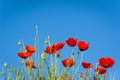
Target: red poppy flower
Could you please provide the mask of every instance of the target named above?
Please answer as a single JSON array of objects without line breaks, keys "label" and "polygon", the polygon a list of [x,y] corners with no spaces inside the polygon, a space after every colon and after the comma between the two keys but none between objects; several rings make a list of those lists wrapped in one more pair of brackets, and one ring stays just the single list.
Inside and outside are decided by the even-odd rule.
[{"label": "red poppy flower", "polygon": [[53,46],[57,51],[63,48],[65,43],[57,43],[53,44]]},{"label": "red poppy flower", "polygon": [[84,51],[88,49],[89,47],[89,43],[85,43],[84,41],[79,41],[77,44],[80,51]]},{"label": "red poppy flower", "polygon": [[36,50],[36,48],[32,46],[26,46],[25,48],[27,51],[28,52],[34,53]]},{"label": "red poppy flower", "polygon": [[56,51],[55,47],[51,46],[47,46],[45,50],[44,51],[49,54],[55,54],[57,50]]},{"label": "red poppy flower", "polygon": [[32,56],[32,53],[30,52],[19,52],[18,55],[20,58],[27,58]]},{"label": "red poppy flower", "polygon": [[114,64],[114,60],[111,58],[108,57],[104,58],[100,58],[99,61],[99,65],[105,68],[109,68],[113,66]]},{"label": "red poppy flower", "polygon": [[93,68],[93,65],[91,63],[83,62],[82,61],[82,66],[87,69],[92,68]]},{"label": "red poppy flower", "polygon": [[95,71],[97,74],[105,74],[106,72],[107,71],[103,68],[96,68]]},{"label": "red poppy flower", "polygon": [[24,64],[26,64],[26,67],[37,68],[34,66],[34,62],[28,61]]},{"label": "red poppy flower", "polygon": [[77,39],[72,38],[68,38],[68,40],[66,40],[66,43],[71,47],[72,47],[76,46],[77,40]]},{"label": "red poppy flower", "polygon": [[62,61],[62,63],[64,66],[65,67],[72,67],[75,63],[73,59],[69,58],[65,59]]}]

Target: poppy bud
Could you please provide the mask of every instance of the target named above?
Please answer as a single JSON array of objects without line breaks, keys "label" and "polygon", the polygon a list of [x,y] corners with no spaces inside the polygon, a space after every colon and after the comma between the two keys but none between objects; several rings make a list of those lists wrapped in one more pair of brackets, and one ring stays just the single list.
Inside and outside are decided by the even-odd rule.
[{"label": "poppy bud", "polygon": [[38,29],[38,26],[36,24],[35,29]]},{"label": "poppy bud", "polygon": [[7,65],[7,63],[4,63],[3,66],[6,67]]},{"label": "poppy bud", "polygon": [[46,60],[45,54],[43,52],[41,55],[42,60]]},{"label": "poppy bud", "polygon": [[19,40],[18,42],[18,46],[21,46],[21,42]]},{"label": "poppy bud", "polygon": [[5,73],[6,72],[2,71],[1,74],[4,75]]},{"label": "poppy bud", "polygon": [[47,37],[49,41],[50,37],[50,36],[48,35]]}]

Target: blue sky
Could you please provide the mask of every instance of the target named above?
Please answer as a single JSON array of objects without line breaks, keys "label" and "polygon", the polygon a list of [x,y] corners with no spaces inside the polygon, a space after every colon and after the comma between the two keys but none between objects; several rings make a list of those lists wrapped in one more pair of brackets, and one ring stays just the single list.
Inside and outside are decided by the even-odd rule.
[{"label": "blue sky", "polygon": [[[16,65],[18,61],[18,57],[17,54],[19,50],[19,47],[17,46],[17,42],[22,39],[26,45],[31,44],[29,45],[34,45],[33,39],[34,41],[35,31],[35,26],[38,25],[39,27],[39,34],[41,51],[43,50],[43,46],[44,40],[47,35],[51,35],[51,41],[54,42],[61,42],[66,40],[67,38],[72,37],[78,38],[85,41],[90,43],[90,47],[88,51],[86,51],[84,56],[84,60],[94,63],[97,62],[100,57],[110,57],[114,58],[116,62],[114,66],[111,70],[111,72],[116,72],[117,70],[116,80],[117,80],[118,76],[120,76],[120,59],[119,55],[120,47],[119,48],[120,42],[120,1],[118,0],[75,0],[71,1],[65,0],[48,0],[50,1],[44,0],[45,1],[39,0],[0,0],[0,37],[1,35],[0,42],[0,65],[1,67],[4,62],[8,62],[10,64],[14,64]],[[64,53],[67,58],[68,55],[71,51],[70,52],[68,47],[68,51],[64,49],[63,55]]]}]

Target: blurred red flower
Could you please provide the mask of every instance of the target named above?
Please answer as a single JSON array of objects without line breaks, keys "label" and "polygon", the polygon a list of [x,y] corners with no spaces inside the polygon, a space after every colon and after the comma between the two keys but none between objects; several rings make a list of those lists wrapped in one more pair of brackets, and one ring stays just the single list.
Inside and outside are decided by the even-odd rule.
[{"label": "blurred red flower", "polygon": [[84,51],[88,49],[89,47],[89,43],[85,43],[84,41],[80,41],[76,44],[78,45],[78,49],[81,51]]},{"label": "blurred red flower", "polygon": [[34,62],[28,61],[25,63],[26,67],[37,68],[34,66]]},{"label": "blurred red flower", "polygon": [[66,43],[71,47],[72,47],[76,46],[77,40],[77,39],[72,38],[68,38],[68,40],[66,40]]},{"label": "blurred red flower", "polygon": [[57,43],[53,44],[53,46],[56,50],[57,51],[63,48],[65,44],[66,43]]},{"label": "blurred red flower", "polygon": [[82,66],[87,69],[92,68],[93,68],[93,65],[91,63],[83,62],[82,61]]},{"label": "blurred red flower", "polygon": [[30,52],[19,52],[18,55],[20,58],[27,58],[32,56],[32,53]]},{"label": "blurred red flower", "polygon": [[73,66],[75,63],[73,59],[71,58],[66,58],[68,59],[64,59],[62,62],[62,64],[65,66],[63,67],[68,67],[68,68]]},{"label": "blurred red flower", "polygon": [[111,58],[108,57],[104,58],[105,57],[99,59],[99,65],[105,68],[109,68],[113,66],[114,64],[114,60]]},{"label": "blurred red flower", "polygon": [[45,50],[44,51],[49,54],[55,54],[57,50],[56,50],[54,46],[47,46]]},{"label": "blurred red flower", "polygon": [[36,48],[32,46],[25,46],[25,48],[27,51],[28,52],[34,53],[36,50]]},{"label": "blurred red flower", "polygon": [[97,74],[105,74],[106,72],[107,71],[103,68],[96,68],[95,71]]}]

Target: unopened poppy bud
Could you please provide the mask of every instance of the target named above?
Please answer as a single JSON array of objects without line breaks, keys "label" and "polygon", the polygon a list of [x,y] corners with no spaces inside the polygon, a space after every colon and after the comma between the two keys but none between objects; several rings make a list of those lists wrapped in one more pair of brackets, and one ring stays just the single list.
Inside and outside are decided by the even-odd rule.
[{"label": "unopened poppy bud", "polygon": [[38,29],[38,26],[36,24],[35,29]]},{"label": "unopened poppy bud", "polygon": [[26,63],[24,62],[26,61],[22,60],[22,64]]},{"label": "unopened poppy bud", "polygon": [[61,58],[61,55],[59,54],[57,54],[57,58]]},{"label": "unopened poppy bud", "polygon": [[50,38],[49,34],[47,38],[50,39]]},{"label": "unopened poppy bud", "polygon": [[21,42],[19,40],[18,42],[18,46],[21,46]]},{"label": "unopened poppy bud", "polygon": [[2,71],[1,74],[4,75],[5,73],[6,72]]},{"label": "unopened poppy bud", "polygon": [[6,67],[7,65],[7,63],[4,63],[3,66]]},{"label": "unopened poppy bud", "polygon": [[48,40],[45,40],[45,44],[48,44]]},{"label": "unopened poppy bud", "polygon": [[45,54],[43,52],[41,55],[42,60],[46,60]]}]

